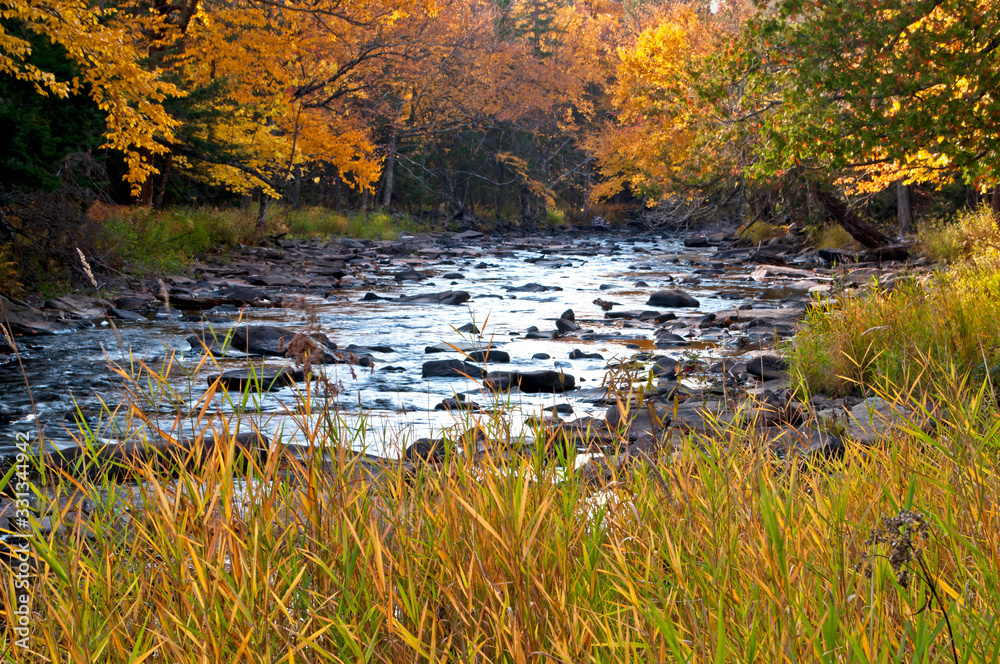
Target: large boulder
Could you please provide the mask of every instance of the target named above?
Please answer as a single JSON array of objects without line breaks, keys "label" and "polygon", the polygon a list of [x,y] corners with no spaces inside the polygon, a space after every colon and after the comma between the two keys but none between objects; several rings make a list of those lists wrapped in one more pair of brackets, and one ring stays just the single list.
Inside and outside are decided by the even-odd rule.
[{"label": "large boulder", "polygon": [[76,294],[68,294],[45,301],[44,309],[59,311],[58,317],[93,318],[103,317],[106,313],[107,304],[95,297]]},{"label": "large boulder", "polygon": [[[284,327],[264,325],[254,325],[250,326],[241,326],[231,329],[230,348],[249,355],[272,356],[280,357],[285,356],[297,333]],[[194,349],[204,346],[210,350],[219,348],[229,330],[221,330],[214,332],[199,332],[187,338]],[[303,335],[299,340],[315,348],[332,349],[336,347],[323,335]]]},{"label": "large boulder", "polygon": [[664,435],[671,423],[673,410],[672,406],[648,403],[640,405],[631,404],[629,408],[623,408],[621,404],[616,403],[609,406],[606,412],[605,419],[610,428],[641,443],[648,444],[660,440]]},{"label": "large boulder", "polygon": [[206,380],[211,387],[217,380],[222,388],[228,391],[239,391],[266,392],[279,389],[305,380],[304,371],[297,369],[286,367],[280,370],[268,369],[241,369],[229,370],[222,373],[209,375]]},{"label": "large boulder", "polygon": [[445,443],[442,439],[421,438],[416,441],[407,447],[403,454],[403,458],[412,462],[417,462],[438,463],[444,461],[445,457]]},{"label": "large boulder", "polygon": [[505,290],[512,293],[523,292],[534,293],[550,291],[563,291],[562,287],[554,286],[547,286],[536,283],[529,283],[518,287],[504,286]]},{"label": "large boulder", "polygon": [[650,296],[646,304],[652,306],[671,308],[675,308],[696,307],[700,306],[700,302],[687,293],[681,290],[671,289],[673,290],[661,290],[654,293]]},{"label": "large boulder", "polygon": [[651,368],[652,373],[654,377],[665,378],[671,380],[675,379],[679,363],[677,359],[670,357],[658,357]]},{"label": "large boulder", "polygon": [[82,321],[61,321],[44,313],[38,309],[14,303],[0,295],[0,303],[6,316],[5,326],[15,335],[43,335],[60,333],[78,330],[90,323]]},{"label": "large boulder", "polygon": [[420,281],[426,279],[428,276],[417,271],[413,268],[409,267],[400,272],[393,275],[396,281]]},{"label": "large boulder", "polygon": [[527,393],[555,393],[564,392],[575,388],[575,378],[571,375],[552,370],[543,370],[527,372],[490,372],[483,383],[486,387],[495,391],[505,391],[516,387]]},{"label": "large boulder", "polygon": [[467,376],[477,378],[481,378],[485,373],[483,369],[476,365],[454,359],[436,360],[425,362],[422,368],[422,378],[429,378],[434,377],[457,378]]},{"label": "large boulder", "polygon": [[485,350],[478,350],[467,353],[467,360],[478,363],[509,363],[511,360],[509,353],[494,349],[487,349]]},{"label": "large boulder", "polygon": [[567,333],[581,330],[581,327],[572,320],[560,318],[555,321],[556,329],[561,333]]},{"label": "large boulder", "polygon": [[747,361],[747,373],[763,381],[774,380],[787,377],[788,363],[784,360],[776,356],[768,355],[763,355]]}]

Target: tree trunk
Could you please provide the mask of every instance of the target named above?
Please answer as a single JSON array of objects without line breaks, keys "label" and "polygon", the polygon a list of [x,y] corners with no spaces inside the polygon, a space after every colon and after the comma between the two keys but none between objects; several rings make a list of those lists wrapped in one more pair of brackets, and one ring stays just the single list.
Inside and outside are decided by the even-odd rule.
[{"label": "tree trunk", "polygon": [[769,189],[757,194],[753,199],[749,201],[752,215],[755,222],[771,222],[774,216],[774,212],[772,202],[772,193]]},{"label": "tree trunk", "polygon": [[270,198],[268,194],[262,191],[260,199],[257,221],[257,233],[259,238],[263,240],[266,222],[267,218],[267,214]]},{"label": "tree trunk", "polygon": [[299,209],[301,206],[301,187],[304,176],[304,171],[300,166],[296,166],[291,195],[291,205],[293,209]]},{"label": "tree trunk", "polygon": [[904,184],[902,180],[896,180],[896,185],[899,234],[901,238],[912,233],[913,229],[912,227],[913,219],[910,188]]},{"label": "tree trunk", "polygon": [[155,196],[155,207],[159,209],[163,207],[163,203],[167,189],[169,177],[172,165],[172,155],[168,154],[164,156],[164,163],[161,167],[161,172],[159,188]]},{"label": "tree trunk", "polygon": [[[135,202],[138,205],[144,207],[152,207],[154,196],[154,175],[149,173],[141,184],[141,188]],[[154,164],[154,155],[148,150],[143,149],[139,151],[148,159],[149,163]]]},{"label": "tree trunk", "polygon": [[389,208],[393,192],[394,182],[394,169],[396,161],[397,133],[394,128],[391,136],[387,151],[383,181],[383,193],[381,205],[384,208]]},{"label": "tree trunk", "polygon": [[1000,219],[1000,186],[996,186],[989,192],[989,199],[994,216]]},{"label": "tree trunk", "polygon": [[361,202],[361,213],[363,214],[367,213],[368,209],[370,193],[370,189],[366,186],[362,191]]},{"label": "tree trunk", "polygon": [[869,225],[852,211],[829,190],[818,188],[816,192],[816,196],[831,217],[839,224],[857,241],[866,248],[871,249],[891,244],[891,239]]}]

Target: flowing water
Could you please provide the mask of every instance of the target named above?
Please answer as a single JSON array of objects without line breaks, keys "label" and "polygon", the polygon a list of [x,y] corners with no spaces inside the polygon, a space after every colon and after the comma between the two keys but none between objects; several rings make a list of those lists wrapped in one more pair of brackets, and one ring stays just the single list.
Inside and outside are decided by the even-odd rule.
[{"label": "flowing water", "polygon": [[[386,259],[356,266],[367,285],[320,294],[304,294],[304,301],[329,338],[339,346],[389,346],[393,352],[374,353],[375,369],[330,364],[321,369],[343,389],[337,398],[339,415],[351,425],[364,427],[351,444],[374,454],[396,454],[386,443],[434,435],[466,417],[433,408],[444,399],[462,392],[485,408],[491,405],[478,380],[420,377],[423,362],[462,357],[456,350],[428,355],[426,347],[441,344],[487,346],[510,353],[511,363],[486,367],[498,371],[559,369],[576,377],[578,388],[599,387],[610,363],[644,351],[678,355],[685,352],[717,353],[727,333],[715,329],[686,348],[658,349],[653,345],[653,326],[626,327],[605,318],[594,298],[616,302],[615,311],[654,309],[644,304],[652,292],[664,288],[682,288],[700,301],[698,310],[672,310],[680,316],[717,311],[747,303],[767,307],[786,294],[749,279],[753,266],[713,258],[714,249],[686,249],[678,238],[655,235],[610,236],[605,234],[511,239],[467,244],[481,255],[425,261],[416,266],[431,278],[419,283],[396,283],[392,275],[400,270],[401,260]],[[117,336],[106,320],[76,333],[21,339],[23,368],[16,360],[0,367],[0,401],[16,421],[0,429],[0,457],[13,451],[17,431],[56,447],[71,446],[80,417],[95,430],[108,422],[100,404],[115,405],[122,401],[120,382],[109,367],[109,361],[125,365],[141,361],[158,368],[171,361],[170,382],[183,399],[148,407],[170,421],[176,412],[191,412],[207,388],[206,375],[219,370],[209,362],[200,374],[192,373],[202,356],[185,339],[205,324],[180,321],[177,311],[145,321],[116,321]],[[288,386],[250,399],[247,417],[263,430],[294,439],[297,428],[288,412],[297,403],[294,389]],[[311,314],[299,308],[221,309],[208,312],[219,331],[236,322],[302,328]],[[572,404],[575,416],[603,414],[604,408],[569,392],[564,394],[516,394],[513,398],[522,416],[558,404]],[[473,298],[461,306],[409,304],[388,300],[360,301],[367,291],[390,297],[450,290],[467,290]],[[594,333],[551,339],[523,339],[530,325],[548,331],[566,309],[573,309],[579,326]],[[239,395],[220,392],[213,398],[209,412],[230,413],[240,408]],[[530,283],[562,289],[536,293],[508,293],[506,289]],[[221,368],[246,368],[248,359],[228,356],[218,362]],[[253,365],[278,368],[288,363],[282,358],[252,359]],[[575,348],[603,355],[603,359],[568,359]],[[479,335],[457,331],[470,322],[483,332]],[[462,272],[464,279],[445,279],[441,275]],[[538,353],[548,354],[551,359],[532,359]]]}]

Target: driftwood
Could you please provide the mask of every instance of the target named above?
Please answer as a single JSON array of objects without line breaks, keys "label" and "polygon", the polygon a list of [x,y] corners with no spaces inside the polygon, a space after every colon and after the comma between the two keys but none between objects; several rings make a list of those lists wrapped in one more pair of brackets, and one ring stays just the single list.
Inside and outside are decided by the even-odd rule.
[{"label": "driftwood", "polygon": [[830,191],[823,189],[819,189],[816,194],[821,203],[834,220],[844,228],[855,240],[868,249],[874,249],[892,244],[891,239],[872,227],[853,212],[839,199]]}]

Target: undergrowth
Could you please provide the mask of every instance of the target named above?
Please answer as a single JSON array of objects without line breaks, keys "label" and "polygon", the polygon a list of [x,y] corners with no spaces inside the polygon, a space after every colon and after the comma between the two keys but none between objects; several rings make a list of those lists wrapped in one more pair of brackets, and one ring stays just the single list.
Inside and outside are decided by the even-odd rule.
[{"label": "undergrowth", "polygon": [[968,260],[977,260],[995,253],[1000,249],[1000,228],[995,217],[989,209],[984,206],[978,210],[962,212],[954,221],[947,222],[942,220],[928,222],[922,225],[919,235],[919,249],[931,259],[952,263]]},{"label": "undergrowth", "polygon": [[300,209],[286,208],[275,214],[272,221],[276,232],[287,232],[294,237],[315,238],[327,238],[340,236],[361,239],[393,240],[403,233],[425,232],[429,229],[426,224],[419,222],[411,217],[383,212],[342,214],[321,208],[304,208]]},{"label": "undergrowth", "polygon": [[789,226],[785,225],[780,225],[762,221],[757,221],[749,225],[741,232],[740,236],[754,244],[763,244],[768,242],[773,239],[784,237],[789,232]]},{"label": "undergrowth", "polygon": [[[242,212],[237,208],[175,208],[160,210],[137,207],[98,205],[92,207],[88,215],[101,226],[97,252],[101,255],[114,257],[113,263],[128,271],[142,273],[162,273],[181,269],[199,254],[243,244],[259,244],[255,211]],[[316,238],[349,237],[361,239],[396,239],[401,233],[426,231],[426,227],[409,217],[378,212],[372,213],[341,214],[320,208],[291,209],[275,206],[265,229],[266,236],[285,233],[294,238]]]}]

